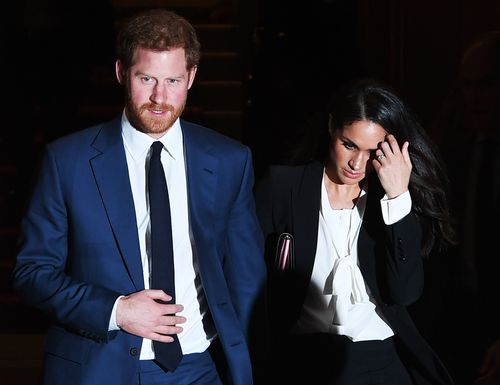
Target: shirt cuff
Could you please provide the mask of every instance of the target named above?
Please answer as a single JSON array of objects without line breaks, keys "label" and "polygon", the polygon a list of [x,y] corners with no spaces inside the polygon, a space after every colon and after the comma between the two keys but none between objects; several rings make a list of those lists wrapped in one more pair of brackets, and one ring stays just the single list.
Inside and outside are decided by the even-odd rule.
[{"label": "shirt cuff", "polygon": [[391,225],[397,222],[403,218],[410,213],[412,204],[411,197],[409,191],[407,191],[394,198],[390,199],[385,195],[380,201],[383,218],[386,225]]},{"label": "shirt cuff", "polygon": [[116,318],[117,305],[119,300],[125,296],[122,295],[117,298],[114,304],[110,318],[109,322],[108,331],[111,331],[120,330],[120,327],[117,325]]}]

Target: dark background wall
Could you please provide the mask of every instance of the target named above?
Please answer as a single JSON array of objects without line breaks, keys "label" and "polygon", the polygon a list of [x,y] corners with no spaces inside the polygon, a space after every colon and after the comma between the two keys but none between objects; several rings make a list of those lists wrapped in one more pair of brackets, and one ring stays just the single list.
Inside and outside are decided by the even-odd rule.
[{"label": "dark background wall", "polygon": [[293,154],[297,144],[304,145],[322,122],[317,116],[331,92],[341,83],[354,77],[369,76],[385,81],[395,88],[417,113],[424,126],[437,141],[443,140],[435,121],[450,94],[455,91],[460,58],[466,47],[485,32],[500,28],[500,4],[495,0],[463,1],[445,0],[437,2],[426,0],[417,2],[389,0],[335,0],[325,1],[315,0],[292,5],[285,1],[274,0],[269,2],[263,0],[258,8],[258,20],[253,48],[254,58],[252,70],[253,80],[250,84],[250,104],[246,106],[247,116],[244,140],[255,149],[257,173],[271,161],[288,161]]}]

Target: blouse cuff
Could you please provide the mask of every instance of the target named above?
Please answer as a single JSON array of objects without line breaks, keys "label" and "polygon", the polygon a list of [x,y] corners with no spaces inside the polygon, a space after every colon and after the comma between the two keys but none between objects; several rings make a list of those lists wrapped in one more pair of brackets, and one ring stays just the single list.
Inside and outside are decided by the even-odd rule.
[{"label": "blouse cuff", "polygon": [[397,222],[403,218],[410,213],[412,204],[411,197],[409,191],[407,191],[394,198],[390,199],[385,195],[380,201],[383,218],[386,225],[391,225]]}]

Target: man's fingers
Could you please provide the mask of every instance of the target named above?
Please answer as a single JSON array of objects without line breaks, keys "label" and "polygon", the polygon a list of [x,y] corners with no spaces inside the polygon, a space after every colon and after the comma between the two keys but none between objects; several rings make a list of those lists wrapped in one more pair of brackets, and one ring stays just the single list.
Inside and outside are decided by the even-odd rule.
[{"label": "man's fingers", "polygon": [[182,316],[178,316],[170,315],[166,313],[162,318],[160,322],[163,325],[176,325],[181,324],[186,322],[186,318]]},{"label": "man's fingers", "polygon": [[[170,317],[175,317],[176,314],[181,312],[185,309],[182,305],[178,304],[164,304],[160,303],[159,305],[161,306],[160,311],[162,315]],[[178,317],[180,321],[178,322],[172,322],[172,324],[175,323],[181,323],[185,322],[185,318],[181,316],[178,316]]]},{"label": "man's fingers", "polygon": [[182,332],[183,328],[179,326],[173,325],[161,325],[154,328],[154,332],[158,334],[165,335],[169,335],[178,334]]},{"label": "man's fingers", "polygon": [[174,334],[179,334],[177,333],[169,332],[167,333],[163,333],[151,332],[144,335],[145,338],[152,340],[166,343],[170,343],[174,341],[174,338],[171,336]]},{"label": "man's fingers", "polygon": [[149,297],[154,298],[152,299],[157,299],[161,300],[165,302],[168,302],[172,300],[172,297],[166,293],[162,290],[150,289],[152,290],[147,290],[145,291]]}]

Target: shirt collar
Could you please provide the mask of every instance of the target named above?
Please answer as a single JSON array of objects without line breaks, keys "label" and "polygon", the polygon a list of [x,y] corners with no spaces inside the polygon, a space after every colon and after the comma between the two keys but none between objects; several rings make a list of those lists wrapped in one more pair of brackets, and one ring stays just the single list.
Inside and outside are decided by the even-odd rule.
[{"label": "shirt collar", "polygon": [[167,152],[174,159],[179,159],[183,153],[183,139],[179,118],[174,123],[162,137],[158,139],[155,139],[133,127],[128,119],[124,110],[122,114],[121,122],[122,130],[122,135],[124,143],[134,160],[139,160],[145,158],[153,142],[158,140],[162,142]]}]

